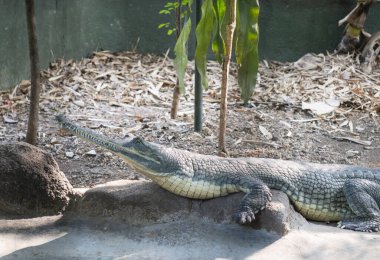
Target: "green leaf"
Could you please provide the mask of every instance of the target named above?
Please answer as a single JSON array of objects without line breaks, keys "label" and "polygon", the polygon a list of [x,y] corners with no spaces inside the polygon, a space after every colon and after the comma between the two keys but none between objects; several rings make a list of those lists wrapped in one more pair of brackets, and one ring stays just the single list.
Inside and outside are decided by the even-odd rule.
[{"label": "green leaf", "polygon": [[207,56],[208,49],[210,45],[211,38],[213,30],[213,26],[215,18],[213,11],[213,5],[212,0],[205,0],[203,3],[201,8],[202,12],[201,18],[198,25],[196,29],[196,33],[197,45],[195,53],[195,61],[197,69],[201,77],[201,83],[204,89],[208,89],[208,81],[206,72]]},{"label": "green leaf", "polygon": [[221,64],[223,62],[226,51],[225,46],[225,42],[223,36],[224,34],[225,36],[225,20],[224,20],[226,12],[226,5],[224,0],[213,0],[213,8],[216,21],[214,24],[213,32],[213,36],[212,49],[218,62]]},{"label": "green leaf", "polygon": [[168,23],[165,23],[159,24],[158,28],[160,29],[165,27],[166,28],[171,24],[167,22]]},{"label": "green leaf", "polygon": [[167,10],[160,10],[159,14],[169,14],[171,13]]},{"label": "green leaf", "polygon": [[168,36],[172,35],[175,30],[176,29],[169,29],[167,32],[167,34]]},{"label": "green leaf", "polygon": [[191,19],[188,19],[183,27],[178,39],[177,40],[174,50],[175,52],[174,66],[176,71],[179,84],[180,93],[184,93],[185,89],[184,82],[184,78],[188,60],[186,44],[188,40],[191,29]]},{"label": "green leaf", "polygon": [[[193,0],[187,0],[189,1],[184,1],[182,2],[187,2],[186,5],[187,5],[190,12],[193,11],[191,9],[192,3],[193,5]],[[182,4],[185,5],[185,3]]]},{"label": "green leaf", "polygon": [[258,0],[240,0],[236,3],[238,4],[237,13],[237,24],[236,31],[237,35],[235,53],[238,66],[238,81],[241,92],[241,96],[246,104],[252,96],[253,90],[256,84],[258,69],[258,65],[259,61],[258,52],[259,32],[258,27],[259,5]]}]

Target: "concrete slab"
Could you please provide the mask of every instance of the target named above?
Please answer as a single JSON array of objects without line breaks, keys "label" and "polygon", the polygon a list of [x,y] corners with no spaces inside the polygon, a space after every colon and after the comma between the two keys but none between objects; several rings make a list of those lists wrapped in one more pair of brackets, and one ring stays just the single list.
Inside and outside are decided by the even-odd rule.
[{"label": "concrete slab", "polygon": [[135,182],[123,181],[110,183],[85,191],[83,196],[79,196],[70,206],[70,211],[63,216],[44,217],[29,219],[16,219],[4,215],[0,217],[0,259],[7,259],[216,259],[380,259],[380,233],[363,233],[343,230],[323,224],[308,223],[293,210],[288,201],[281,193],[274,193],[274,200],[264,212],[258,216],[256,227],[267,229],[254,229],[250,226],[242,226],[229,221],[229,216],[237,206],[242,194],[238,194],[207,201],[196,201],[176,196],[163,190],[153,183],[145,181]]},{"label": "concrete slab", "polygon": [[194,218],[168,223],[153,224],[142,226],[114,225],[110,223],[97,224],[79,220],[62,221],[59,216],[54,219],[4,220],[0,220],[0,259],[379,259],[380,255],[379,248],[380,236],[376,234],[353,232],[323,225],[309,224],[282,237],[275,234],[234,224],[220,224],[204,219]]}]

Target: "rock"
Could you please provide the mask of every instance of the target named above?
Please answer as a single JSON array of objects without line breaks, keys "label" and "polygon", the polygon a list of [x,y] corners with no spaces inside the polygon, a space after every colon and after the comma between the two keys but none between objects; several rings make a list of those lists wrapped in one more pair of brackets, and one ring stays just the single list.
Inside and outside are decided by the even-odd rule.
[{"label": "rock", "polygon": [[347,153],[346,154],[347,158],[353,158],[360,155],[360,152],[355,150],[349,150],[345,152]]},{"label": "rock", "polygon": [[65,210],[68,205],[70,197],[73,191],[71,185],[65,176],[59,169],[58,165],[51,155],[34,146],[22,142],[20,143],[12,143],[0,145],[0,211],[14,214],[20,214],[28,216],[37,216],[57,214]]},{"label": "rock", "polygon": [[66,152],[65,151],[65,156],[68,158],[73,158],[74,157],[74,153],[70,151]]},{"label": "rock", "polygon": [[207,127],[203,127],[202,132],[205,136],[212,136],[213,135],[213,131],[209,128]]},{"label": "rock", "polygon": [[57,144],[60,142],[56,139],[58,138],[53,137],[50,142],[50,144]]},{"label": "rock", "polygon": [[[86,191],[81,198],[74,202],[70,207],[70,211],[67,211],[67,216],[100,218],[105,218],[112,221],[120,221],[129,224],[136,225],[158,223],[164,223],[187,218],[191,216],[198,216],[200,221],[205,218],[220,223],[233,223],[231,217],[239,206],[243,193],[238,193],[223,197],[207,200],[194,200],[175,195],[161,188],[151,181],[138,181],[124,180],[122,181],[115,181],[100,185]],[[252,225],[253,228],[262,228],[283,235],[291,230],[305,224],[306,220],[292,208],[287,197],[284,193],[277,191],[272,191],[273,195],[273,199],[266,209],[257,215],[257,219]]]},{"label": "rock", "polygon": [[108,157],[112,157],[114,155],[110,152],[105,152],[104,155]]},{"label": "rock", "polygon": [[18,121],[13,119],[13,118],[9,116],[3,115],[3,117],[4,123],[13,124],[17,124]]},{"label": "rock", "polygon": [[84,101],[82,100],[73,100],[73,103],[78,106],[80,107],[84,107],[85,105]]},{"label": "rock", "polygon": [[143,224],[160,222],[163,219],[174,219],[178,216],[184,216],[188,213],[192,203],[189,199],[175,195],[161,188],[150,181],[142,180],[135,181],[129,180],[124,180],[120,181],[115,181],[96,186],[86,191],[81,198],[69,206],[75,216],[104,217],[111,217],[115,220],[119,220],[131,224]]},{"label": "rock", "polygon": [[93,157],[97,155],[97,154],[95,150],[91,150],[89,151],[84,153],[85,156]]},{"label": "rock", "polygon": [[[286,235],[291,229],[297,229],[301,226],[307,223],[306,219],[296,211],[294,209],[285,193],[275,190],[271,190],[273,196],[271,202],[267,205],[266,209],[260,212],[256,215],[256,219],[250,226],[256,229],[264,229],[275,232],[281,235]],[[230,221],[232,215],[237,209],[241,200],[245,194],[243,193],[237,193],[227,196],[213,199],[202,202],[200,209],[201,216],[205,216],[220,222]]]}]

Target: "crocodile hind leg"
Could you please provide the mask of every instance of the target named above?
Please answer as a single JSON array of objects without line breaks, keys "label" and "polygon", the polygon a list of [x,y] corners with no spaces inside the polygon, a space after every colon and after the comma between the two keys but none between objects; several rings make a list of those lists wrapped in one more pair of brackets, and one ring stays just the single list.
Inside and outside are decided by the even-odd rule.
[{"label": "crocodile hind leg", "polygon": [[253,222],[255,219],[255,214],[266,207],[267,203],[271,201],[272,196],[269,187],[259,181],[255,180],[247,179],[249,180],[242,180],[239,186],[241,190],[247,193],[243,198],[240,204],[239,210],[233,217],[235,221],[241,224],[247,224]]},{"label": "crocodile hind leg", "polygon": [[360,179],[353,179],[348,181],[344,185],[343,190],[348,203],[351,210],[355,213],[356,217],[349,219],[345,219],[341,221],[338,225],[342,228],[365,232],[380,231],[380,211],[379,207],[380,203],[380,184],[368,180]]}]

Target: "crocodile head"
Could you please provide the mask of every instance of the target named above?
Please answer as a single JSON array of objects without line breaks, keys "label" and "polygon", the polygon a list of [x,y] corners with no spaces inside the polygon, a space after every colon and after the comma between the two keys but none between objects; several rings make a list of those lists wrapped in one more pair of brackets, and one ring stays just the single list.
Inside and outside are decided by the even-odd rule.
[{"label": "crocodile head", "polygon": [[133,167],[134,167],[141,171],[145,174],[149,176],[155,175],[159,175],[160,173],[165,172],[165,168],[167,167],[165,157],[163,153],[162,148],[152,143],[146,142],[142,138],[138,137],[130,138],[125,140],[120,145],[122,146],[118,154],[127,162]]},{"label": "crocodile head", "polygon": [[56,118],[63,128],[68,131],[85,140],[96,144],[115,153],[123,159],[130,165],[135,168],[140,172],[151,178],[163,176],[169,171],[174,164],[171,161],[164,148],[158,145],[144,141],[144,140],[138,137],[124,139],[124,142],[120,143],[109,139],[98,134],[88,129],[83,128],[73,123],[62,115],[58,115]]}]

